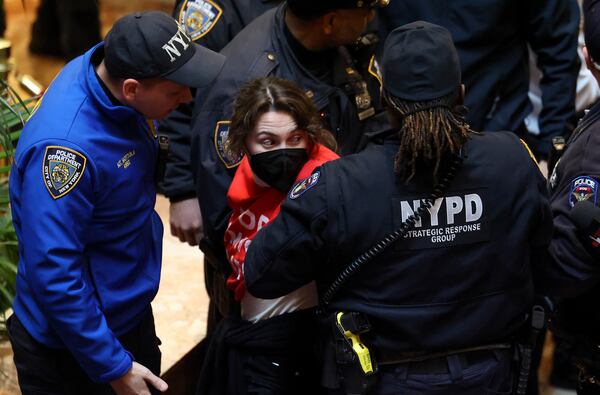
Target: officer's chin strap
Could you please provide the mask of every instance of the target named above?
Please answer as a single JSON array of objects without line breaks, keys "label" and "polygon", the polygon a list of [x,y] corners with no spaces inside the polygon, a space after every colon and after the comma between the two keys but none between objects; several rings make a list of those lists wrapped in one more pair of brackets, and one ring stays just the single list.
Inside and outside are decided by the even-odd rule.
[{"label": "officer's chin strap", "polygon": [[[360,335],[371,330],[371,326],[366,315],[358,312],[336,312],[333,316],[333,336],[336,362],[344,383],[344,389],[348,395],[362,395],[367,394],[376,382],[377,364],[373,354],[361,340]],[[330,286],[324,294],[320,302],[320,314],[323,315],[325,308],[343,285],[367,263],[371,261],[412,229],[428,209],[432,207],[437,199],[442,197],[449,187],[451,182],[463,162],[462,149],[454,158],[446,174],[420,208],[416,210],[414,214],[407,218],[397,230],[382,239],[348,265]]]}]

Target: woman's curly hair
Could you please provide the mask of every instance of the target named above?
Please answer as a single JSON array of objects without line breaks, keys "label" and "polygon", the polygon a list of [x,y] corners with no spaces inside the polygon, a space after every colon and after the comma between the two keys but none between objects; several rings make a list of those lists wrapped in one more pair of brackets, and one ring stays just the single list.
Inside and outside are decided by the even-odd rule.
[{"label": "woman's curly hair", "polygon": [[289,114],[297,124],[298,128],[307,133],[311,148],[318,142],[334,150],[336,149],[336,142],[332,134],[323,127],[319,112],[305,92],[292,82],[278,77],[270,76],[253,80],[246,84],[239,92],[233,104],[233,114],[227,142],[227,149],[231,155],[238,156],[246,153],[246,138],[253,131],[262,115],[270,111],[279,111]]}]

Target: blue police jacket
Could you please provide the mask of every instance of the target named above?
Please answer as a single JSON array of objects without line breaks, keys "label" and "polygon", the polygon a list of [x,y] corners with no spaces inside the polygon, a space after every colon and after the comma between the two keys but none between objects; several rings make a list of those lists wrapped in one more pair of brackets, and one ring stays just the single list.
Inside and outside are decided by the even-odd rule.
[{"label": "blue police jacket", "polygon": [[[523,323],[533,299],[532,266],[542,260],[551,236],[551,222],[544,178],[516,136],[506,132],[474,134],[463,149],[464,161],[447,190],[407,235],[365,266],[349,280],[327,307],[327,311],[358,311],[367,315],[374,329],[362,338],[382,361],[392,353],[442,351],[509,341]],[[394,170],[394,161],[399,145],[397,138],[387,138],[383,145],[373,145],[362,152],[325,164],[310,177],[292,188],[277,218],[256,235],[247,253],[245,267],[246,286],[250,293],[262,298],[273,298],[287,293],[315,278],[321,293],[350,262],[400,226],[431,194],[432,186],[413,181],[407,184],[399,180]]]},{"label": "blue police jacket", "polygon": [[153,128],[142,115],[130,107],[113,105],[98,81],[91,59],[102,54],[103,48],[101,43],[65,66],[44,95],[38,108],[26,124],[17,146],[10,178],[10,195],[14,223],[19,242],[19,260],[14,312],[34,338],[49,347],[67,347],[93,381],[106,382],[122,376],[131,368],[132,358],[116,338],[135,328],[147,310],[158,289],[162,248],[162,222],[154,210],[155,200],[154,173],[158,148]]}]

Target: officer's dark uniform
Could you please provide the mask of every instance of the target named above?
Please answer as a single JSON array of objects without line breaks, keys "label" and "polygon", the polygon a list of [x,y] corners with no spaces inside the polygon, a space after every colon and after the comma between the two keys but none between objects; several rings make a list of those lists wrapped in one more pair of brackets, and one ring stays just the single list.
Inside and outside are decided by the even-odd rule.
[{"label": "officer's dark uniform", "polygon": [[552,136],[567,134],[567,125],[575,115],[575,90],[579,66],[577,47],[579,20],[579,10],[576,0],[537,0],[525,2],[517,0],[437,0],[433,1],[411,0],[391,1],[389,6],[381,10],[381,29],[390,29],[417,20],[423,20],[444,26],[451,32],[460,57],[466,91],[465,104],[471,109],[466,120],[477,130],[511,130],[523,135],[526,131],[523,121],[532,110],[528,95],[529,85],[528,44],[538,56],[538,64],[544,75],[540,85],[543,96],[543,110],[540,116],[540,137],[529,141],[535,152],[548,156]]},{"label": "officer's dark uniform", "polygon": [[[392,249],[363,268],[331,304],[328,310],[360,311],[369,316],[374,332],[364,339],[382,362],[395,359],[395,354],[411,351],[444,351],[508,341],[523,322],[533,291],[529,264],[535,254],[543,251],[551,229],[545,217],[544,179],[515,135],[503,133],[475,135],[465,148],[465,160],[445,198],[438,202],[440,209],[436,216],[426,216],[418,227]],[[399,184],[393,171],[393,163],[399,142],[391,135],[384,144],[324,166],[319,171],[314,186],[296,199],[287,199],[278,218],[256,237],[248,251],[245,274],[247,288],[256,297],[273,298],[282,295],[315,278],[319,279],[321,291],[350,262],[374,243],[399,227],[403,219],[429,195],[430,188]]]},{"label": "officer's dark uniform", "polygon": [[[530,263],[543,256],[551,231],[544,179],[519,138],[508,132],[478,134],[471,133],[471,138],[462,149],[463,162],[449,188],[406,236],[362,268],[359,274],[351,278],[326,308],[327,313],[349,311],[365,313],[372,325],[372,330],[361,337],[383,367],[376,394],[424,394],[432,391],[428,384],[437,382],[439,393],[482,394],[486,390],[510,393],[510,351],[460,352],[473,347],[510,343],[522,324],[533,297]],[[316,278],[321,295],[344,268],[357,257],[400,226],[431,194],[433,187],[420,182],[402,183],[393,169],[399,143],[396,133],[387,133],[381,145],[372,145],[362,152],[326,164],[291,190],[278,217],[256,236],[248,250],[245,267],[246,286],[251,294],[265,299],[280,296]],[[394,363],[414,353],[438,353],[458,355],[407,364]]]},{"label": "officer's dark uniform", "polygon": [[[551,258],[551,265],[546,266],[537,280],[542,290],[550,294],[564,298],[559,301],[552,328],[563,341],[557,346],[566,351],[588,371],[581,378],[596,375],[595,385],[586,379],[579,383],[578,394],[597,394],[600,390],[599,382],[600,372],[600,355],[598,347],[600,343],[600,316],[597,312],[598,301],[600,297],[600,256],[597,251],[598,244],[590,238],[594,236],[585,229],[579,229],[572,215],[573,207],[582,200],[598,205],[598,182],[600,182],[600,159],[597,154],[600,143],[600,104],[596,103],[580,122],[568,141],[563,155],[553,170],[549,182],[551,197],[551,205],[554,223],[554,234],[549,250]],[[585,35],[586,45],[593,61],[600,57],[600,32],[596,28],[600,19],[597,0],[585,1],[583,6],[585,19]]]},{"label": "officer's dark uniform", "polygon": [[207,95],[198,95],[195,109],[193,129],[192,160],[196,178],[196,186],[203,218],[205,235],[218,250],[222,250],[223,236],[229,214],[226,199],[226,193],[240,158],[234,158],[227,154],[225,147],[231,113],[230,107],[237,91],[244,83],[255,78],[272,75],[292,80],[304,89],[321,112],[327,128],[333,132],[337,140],[342,154],[356,152],[363,142],[363,131],[372,124],[378,126],[371,101],[362,78],[353,66],[352,61],[343,47],[313,53],[304,49],[288,30],[284,22],[286,2],[276,9],[268,11],[256,19],[231,41],[222,51],[228,59],[222,72]]},{"label": "officer's dark uniform", "polygon": [[[559,345],[576,358],[586,357],[596,361],[595,374],[600,373],[600,355],[597,351],[597,347],[600,343],[600,317],[597,313],[597,305],[600,298],[600,272],[598,268],[600,257],[585,247],[569,214],[574,204],[579,200],[588,200],[597,204],[597,187],[600,180],[600,159],[597,154],[600,143],[600,105],[596,104],[579,124],[568,143],[568,148],[554,170],[550,180],[551,203],[554,220],[554,235],[549,249],[553,265],[545,269],[544,275],[539,281],[542,289],[557,296],[566,297],[558,305],[553,329],[560,338],[564,339],[564,343]],[[600,392],[600,386],[595,390]]]},{"label": "officer's dark uniform", "polygon": [[[278,4],[279,0],[177,0],[173,15],[188,32],[195,42],[215,51],[221,51],[233,37],[255,18]],[[170,143],[168,160],[164,180],[160,185],[161,192],[173,202],[196,197],[193,177],[190,162],[190,154],[191,134],[190,127],[192,110],[194,102],[182,105],[167,118],[159,122],[160,132],[169,136]]]}]

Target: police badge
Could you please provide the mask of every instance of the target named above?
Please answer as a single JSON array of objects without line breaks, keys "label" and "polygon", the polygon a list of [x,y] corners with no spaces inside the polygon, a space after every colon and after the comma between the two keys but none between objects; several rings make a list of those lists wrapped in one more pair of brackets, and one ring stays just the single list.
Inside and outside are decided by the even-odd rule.
[{"label": "police badge", "polygon": [[574,207],[577,202],[584,201],[589,201],[596,205],[597,196],[598,182],[594,179],[590,177],[586,176],[581,176],[574,179],[571,185],[571,191],[569,195],[569,203],[570,207]]},{"label": "police badge", "polygon": [[87,160],[85,156],[74,150],[60,146],[48,146],[45,151],[42,170],[45,184],[53,199],[57,199],[65,195],[74,188],[81,178],[85,170]]},{"label": "police badge", "polygon": [[191,37],[195,41],[210,32],[211,29],[216,25],[222,14],[222,9],[210,0],[186,0],[183,4],[180,11],[179,20],[180,24],[185,26],[187,32]]}]

